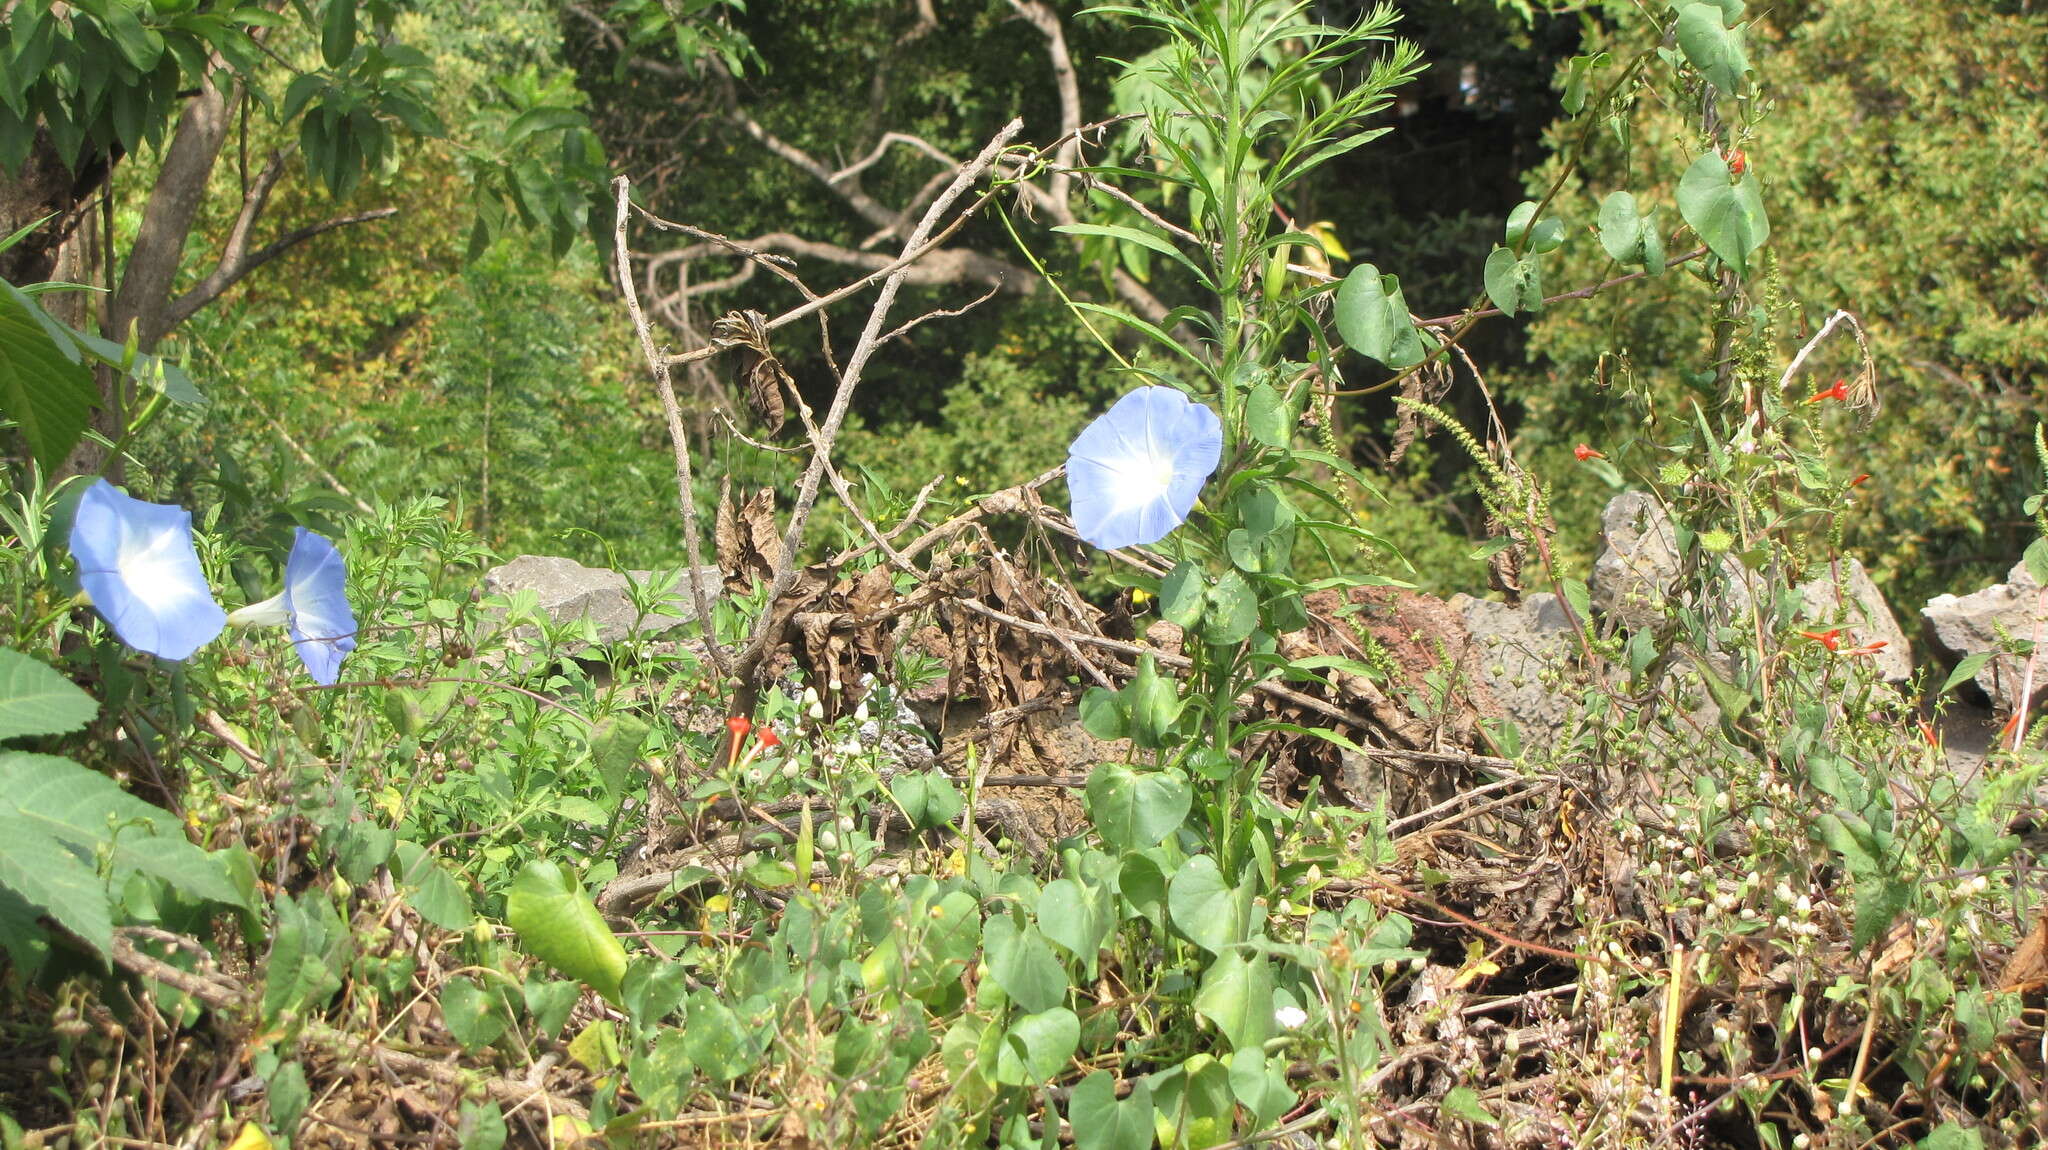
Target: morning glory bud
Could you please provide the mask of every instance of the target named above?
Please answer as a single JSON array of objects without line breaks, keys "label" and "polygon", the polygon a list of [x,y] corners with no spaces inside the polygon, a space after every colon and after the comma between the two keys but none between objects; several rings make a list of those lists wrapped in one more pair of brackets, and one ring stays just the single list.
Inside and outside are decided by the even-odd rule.
[{"label": "morning glory bud", "polygon": [[1071,445],[1067,467],[1073,521],[1082,540],[1107,550],[1157,542],[1185,521],[1205,482],[1221,460],[1221,423],[1214,412],[1169,386],[1146,386],[1129,393],[1088,426]]},{"label": "morning glory bud", "polygon": [[125,645],[173,661],[182,661],[221,632],[226,618],[206,583],[194,546],[191,513],[177,506],[150,503],[125,495],[102,477],[80,497],[68,542],[77,565],[79,581],[94,607]]},{"label": "morning glory bud", "polygon": [[285,565],[285,589],[273,598],[241,608],[226,617],[238,626],[285,626],[308,674],[320,685],[335,684],[344,655],[355,648],[357,623],[345,593],[346,565],[330,541],[300,526]]}]

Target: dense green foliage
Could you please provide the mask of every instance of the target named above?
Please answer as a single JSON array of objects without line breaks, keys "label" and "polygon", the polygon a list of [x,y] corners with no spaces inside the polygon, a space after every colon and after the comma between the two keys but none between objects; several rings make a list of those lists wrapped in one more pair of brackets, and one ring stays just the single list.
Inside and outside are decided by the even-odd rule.
[{"label": "dense green foliage", "polygon": [[[1734,140],[1767,182],[1774,239],[1768,251],[1769,303],[1753,317],[1778,348],[1795,349],[1839,308],[1861,317],[1882,408],[1821,418],[1831,457],[1845,472],[1872,474],[1865,509],[1850,526],[1850,539],[1906,606],[1937,592],[1966,590],[2009,568],[2032,528],[2015,509],[2040,480],[2029,442],[2048,350],[2040,290],[2048,190],[2031,158],[2046,127],[2037,79],[2048,66],[2048,31],[2038,15],[1995,4],[1905,5],[1852,2],[1774,5],[1753,24],[1747,40],[1773,111]],[[1504,376],[1504,390],[1529,413],[1522,434],[1557,460],[1579,440],[1602,445],[1632,473],[1651,471],[1691,401],[1718,403],[1724,378],[1699,379],[1710,346],[1692,319],[1716,286],[1675,274],[1648,291],[1618,294],[1552,312],[1530,334],[1531,367]],[[1640,118],[1625,149],[1604,133],[1570,187],[1630,179],[1669,222],[1677,177],[1699,145],[1675,107]],[[1802,397],[1863,369],[1853,341],[1823,347],[1791,389]],[[1573,286],[1602,276],[1601,250],[1581,246],[1568,262]],[[1582,196],[1559,205],[1574,228],[1594,223],[1598,197]],[[1606,493],[1583,486],[1560,506],[1580,522]],[[1609,34],[1625,42],[1641,28],[1639,16],[1616,5]],[[1640,421],[1607,396],[1642,393],[1655,416]],[[1577,129],[1560,124],[1553,143]],[[1644,451],[1620,455],[1635,440]]]},{"label": "dense green foliage", "polygon": [[[338,1134],[455,1146],[811,1145],[1193,1150],[1254,1145],[1985,1147],[2037,1136],[2043,913],[2033,862],[2040,717],[2025,707],[1963,773],[1904,691],[1956,685],[1882,683],[1851,608],[1801,590],[1858,540],[1900,589],[1950,586],[1929,555],[2048,572],[2048,438],[2020,417],[2039,375],[2040,170],[1993,166],[2032,138],[2045,22],[2025,10],[1714,1],[1548,14],[1540,3],[1418,4],[1408,26],[1385,4],[1162,0],[1107,5],[827,3],[293,5],[236,34],[207,3],[12,8],[0,56],[17,63],[62,24],[50,76],[0,92],[104,167],[107,301],[27,281],[0,294],[0,410],[9,422],[0,558],[0,1145],[315,1145]],[[86,578],[76,449],[94,436],[135,494],[196,510],[192,567],[226,606],[311,592],[282,556],[298,525],[331,535],[347,565],[348,636],[233,628],[182,663],[149,656],[128,605]],[[204,169],[193,253],[263,212],[293,221],[388,204],[124,348],[120,306],[180,170],[166,137],[199,29],[220,39],[256,163]],[[1534,676],[1559,704],[1551,726],[1480,703],[1479,670],[1403,582],[1476,590],[1482,581],[1559,617]],[[1625,613],[1595,598],[1584,554],[1601,499],[1624,481],[1669,510],[1671,565]],[[625,635],[477,578],[502,556],[533,550],[658,571],[625,587]],[[98,541],[145,609],[179,601],[176,534]],[[1100,434],[1063,484],[1038,482],[1114,400],[1144,394],[1196,419]],[[1436,145],[1536,140],[1546,152],[1429,174]],[[725,577],[694,586],[675,567],[710,543]],[[190,254],[162,295],[205,288],[212,256]],[[346,638],[338,682],[303,655]],[[789,309],[866,276],[816,320]],[[945,250],[892,263],[928,227]],[[1861,319],[1806,347],[1837,306]]]}]

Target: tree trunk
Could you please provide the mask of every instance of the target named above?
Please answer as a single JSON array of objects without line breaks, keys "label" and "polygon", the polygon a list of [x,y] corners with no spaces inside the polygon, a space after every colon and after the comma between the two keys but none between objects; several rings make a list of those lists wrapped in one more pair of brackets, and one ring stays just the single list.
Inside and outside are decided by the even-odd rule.
[{"label": "tree trunk", "polygon": [[141,350],[152,350],[173,325],[167,320],[170,295],[194,221],[205,200],[208,183],[233,121],[233,94],[208,85],[187,104],[164,155],[162,166],[145,205],[142,223],[129,252],[121,282],[108,307],[105,337],[124,343],[133,324]]},{"label": "tree trunk", "polygon": [[[204,201],[212,172],[232,124],[234,96],[208,84],[186,105],[164,154],[162,165],[144,206],[142,222],[127,255],[120,282],[105,307],[100,329],[105,338],[125,345],[132,329],[140,351],[151,352],[174,325],[168,320],[171,293],[187,240]],[[104,366],[97,373],[102,406],[93,413],[92,430],[115,442],[127,428],[133,405],[133,383]],[[118,483],[123,469],[120,457],[109,457],[106,449],[89,438],[75,449],[62,468],[63,475],[103,472]]]},{"label": "tree trunk", "polygon": [[[39,132],[20,170],[12,172],[0,170],[0,240],[30,225],[37,225],[12,247],[0,253],[0,278],[16,286],[53,281],[96,283],[101,281],[95,210],[112,168],[112,158],[92,152],[80,157],[76,169],[65,165],[46,133]],[[60,318],[76,326],[88,320],[87,293],[46,294],[40,302]]]}]

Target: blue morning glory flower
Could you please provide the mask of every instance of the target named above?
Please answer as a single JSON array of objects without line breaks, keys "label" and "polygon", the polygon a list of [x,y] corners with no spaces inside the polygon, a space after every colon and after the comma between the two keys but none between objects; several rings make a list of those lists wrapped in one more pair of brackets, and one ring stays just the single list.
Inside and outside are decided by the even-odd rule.
[{"label": "blue morning glory flower", "polygon": [[346,568],[340,555],[329,540],[300,526],[285,565],[285,590],[267,600],[238,609],[227,618],[239,626],[284,625],[309,675],[323,687],[335,684],[344,655],[356,648],[356,619],[345,593]]},{"label": "blue morning glory flower", "polygon": [[221,632],[226,618],[205,581],[194,545],[191,513],[177,506],[149,503],[124,494],[102,477],[79,498],[68,544],[77,564],[79,581],[94,607],[125,645],[169,660],[182,661]]},{"label": "blue morning glory flower", "polygon": [[1221,422],[1210,408],[1193,402],[1175,388],[1148,385],[1126,395],[1083,430],[1070,447],[1067,469],[1073,521],[1082,540],[1104,549],[1155,543],[1184,522],[1205,482],[1221,461]]}]

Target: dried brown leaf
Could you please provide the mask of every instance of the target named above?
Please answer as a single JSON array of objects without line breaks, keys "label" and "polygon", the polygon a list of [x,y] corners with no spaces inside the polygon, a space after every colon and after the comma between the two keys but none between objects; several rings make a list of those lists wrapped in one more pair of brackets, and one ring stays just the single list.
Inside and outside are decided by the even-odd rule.
[{"label": "dried brown leaf", "polygon": [[747,310],[729,313],[712,323],[712,341],[714,346],[738,351],[749,407],[759,422],[771,433],[780,429],[787,419],[783,388],[794,390],[794,380],[770,348],[765,317],[758,311]]}]

